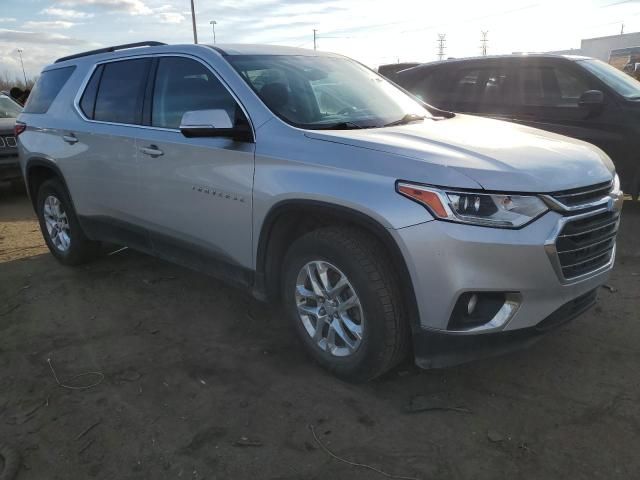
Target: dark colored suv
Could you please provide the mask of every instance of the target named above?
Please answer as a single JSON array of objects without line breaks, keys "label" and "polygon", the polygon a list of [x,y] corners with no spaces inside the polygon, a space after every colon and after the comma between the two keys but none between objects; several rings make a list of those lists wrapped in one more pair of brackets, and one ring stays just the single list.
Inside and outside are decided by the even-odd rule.
[{"label": "dark colored suv", "polygon": [[5,92],[0,92],[0,182],[9,181],[18,184],[22,184],[22,176],[20,171],[16,141],[14,134],[15,121],[17,117],[22,111],[22,107]]},{"label": "dark colored suv", "polygon": [[603,149],[614,161],[624,190],[636,199],[640,189],[640,83],[624,73],[601,61],[585,57],[546,55],[509,55],[444,61],[425,64],[399,72],[392,76],[392,80],[424,101],[441,109],[488,116],[519,123],[587,141]]}]

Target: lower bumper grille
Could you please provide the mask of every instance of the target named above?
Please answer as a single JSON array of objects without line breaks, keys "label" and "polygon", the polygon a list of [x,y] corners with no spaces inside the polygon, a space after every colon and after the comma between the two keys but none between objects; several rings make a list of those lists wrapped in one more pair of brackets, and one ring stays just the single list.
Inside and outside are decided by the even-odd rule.
[{"label": "lower bumper grille", "polygon": [[610,263],[614,252],[616,236],[619,224],[620,213],[607,211],[585,217],[581,216],[574,220],[569,217],[556,239],[555,248],[561,271],[565,280],[570,280],[594,272]]}]

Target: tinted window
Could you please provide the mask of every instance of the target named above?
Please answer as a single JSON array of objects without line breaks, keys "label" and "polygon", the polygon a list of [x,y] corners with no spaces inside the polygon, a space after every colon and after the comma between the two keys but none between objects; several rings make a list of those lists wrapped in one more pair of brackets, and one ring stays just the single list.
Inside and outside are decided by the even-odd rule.
[{"label": "tinted window", "polygon": [[583,77],[566,68],[558,66],[526,66],[520,69],[520,79],[519,83],[520,103],[526,106],[557,107],[577,107],[580,96],[589,89],[589,85]]},{"label": "tinted window", "polygon": [[92,119],[94,118],[95,102],[99,83],[102,75],[103,67],[101,64],[93,74],[82,96],[80,103],[80,107],[87,118]]},{"label": "tinted window", "polygon": [[138,59],[134,60],[119,61],[105,64],[99,85],[95,105],[94,120],[128,124],[141,124],[144,93],[150,61],[149,59]]},{"label": "tinted window", "polygon": [[235,119],[236,111],[236,102],[229,92],[211,72],[202,64],[193,60],[177,57],[160,58],[155,81],[151,120],[152,126],[177,129],[180,125],[183,114],[188,111],[219,109],[223,109],[227,111],[231,119]]},{"label": "tinted window", "polygon": [[459,69],[451,80],[451,108],[466,111],[488,112],[497,106],[506,106],[510,104],[513,81],[513,76],[510,70],[499,65],[476,68]]},{"label": "tinted window", "polygon": [[76,67],[72,66],[53,70],[49,70],[42,73],[29,97],[24,110],[25,113],[38,113],[36,114],[46,113],[54,100],[75,69]]},{"label": "tinted window", "polygon": [[[411,77],[420,76],[420,79],[411,87],[407,89],[419,98],[427,103],[437,107],[442,106],[445,102],[450,86],[447,80],[447,76],[448,70],[444,68],[425,70],[424,73],[414,73]],[[402,85],[401,76],[397,81]]]}]

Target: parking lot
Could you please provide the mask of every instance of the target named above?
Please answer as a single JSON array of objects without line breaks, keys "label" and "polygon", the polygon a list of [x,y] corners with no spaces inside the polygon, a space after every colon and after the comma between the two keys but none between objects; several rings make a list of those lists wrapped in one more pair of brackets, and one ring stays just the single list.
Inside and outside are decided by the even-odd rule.
[{"label": "parking lot", "polygon": [[[17,479],[126,478],[247,479],[385,479],[380,473],[333,458],[321,445],[343,460],[365,464],[401,478],[432,479],[640,478],[640,400],[640,204],[625,204],[615,269],[597,307],[526,351],[445,370],[421,371],[408,362],[381,379],[366,385],[348,385],[323,372],[308,359],[283,318],[275,311],[216,280],[126,249],[75,270],[59,265],[46,251],[30,204],[24,195],[0,190],[0,441],[13,445],[24,458]],[[96,384],[87,390],[69,388]]]}]

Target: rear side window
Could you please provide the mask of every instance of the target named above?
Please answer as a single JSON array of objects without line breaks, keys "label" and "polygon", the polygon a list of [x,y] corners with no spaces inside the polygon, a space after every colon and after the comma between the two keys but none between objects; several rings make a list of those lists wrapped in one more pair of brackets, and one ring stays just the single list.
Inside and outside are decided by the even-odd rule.
[{"label": "rear side window", "polygon": [[[96,95],[93,119],[99,121],[128,124],[142,124],[142,111],[145,88],[149,71],[150,59],[140,59],[120,61],[104,64]],[[84,107],[89,108],[91,102],[89,100]],[[91,93],[86,90],[87,96]]]},{"label": "rear side window", "polygon": [[210,70],[197,61],[180,57],[161,57],[159,61],[154,88],[151,121],[152,126],[175,129],[179,128],[184,112],[191,111],[217,109],[225,109],[233,122],[236,117],[236,101]]},{"label": "rear side window", "polygon": [[511,95],[513,90],[514,78],[511,70],[502,65],[495,65],[484,67],[458,70],[451,80],[452,85],[450,94],[451,102],[451,108],[464,111],[487,113],[497,112],[511,103]]},{"label": "rear side window", "polygon": [[104,67],[103,65],[99,65],[94,72],[83,93],[80,103],[80,107],[85,116],[90,119],[94,119],[95,109],[95,105],[98,88]]},{"label": "rear side window", "polygon": [[23,113],[30,113],[41,114],[46,113],[60,91],[66,83],[76,67],[72,66],[59,69],[49,70],[42,73],[29,97]]}]

